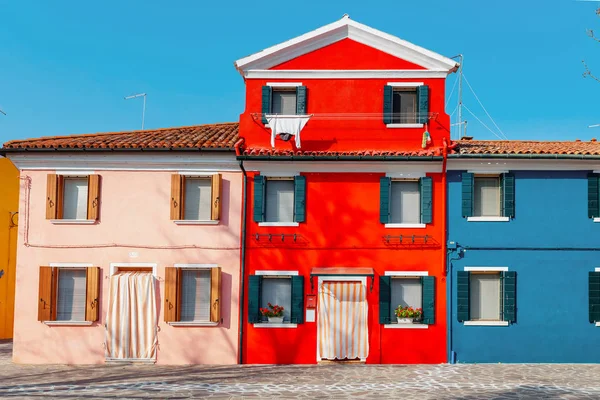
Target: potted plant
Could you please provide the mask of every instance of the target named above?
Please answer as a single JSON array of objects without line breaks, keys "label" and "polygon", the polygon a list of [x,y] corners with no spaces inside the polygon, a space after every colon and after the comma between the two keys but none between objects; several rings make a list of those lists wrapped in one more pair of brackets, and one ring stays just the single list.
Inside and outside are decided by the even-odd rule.
[{"label": "potted plant", "polygon": [[285,309],[281,306],[268,303],[268,308],[260,308],[261,315],[267,317],[269,323],[282,323],[284,318],[283,315]]},{"label": "potted plant", "polygon": [[395,310],[395,313],[397,317],[397,322],[400,324],[411,324],[415,322],[419,322],[422,318],[423,313],[421,308],[414,308],[410,306],[403,307],[399,305]]}]

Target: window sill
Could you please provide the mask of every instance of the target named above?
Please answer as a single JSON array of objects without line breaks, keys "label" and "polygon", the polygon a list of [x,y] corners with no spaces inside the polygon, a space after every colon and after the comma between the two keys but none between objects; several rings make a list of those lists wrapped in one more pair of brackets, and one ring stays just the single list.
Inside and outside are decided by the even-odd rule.
[{"label": "window sill", "polygon": [[508,326],[510,322],[506,321],[464,321],[464,325],[467,326]]},{"label": "window sill", "polygon": [[298,227],[300,223],[296,222],[260,222],[259,221],[258,226],[267,227]]},{"label": "window sill", "polygon": [[467,221],[470,222],[508,222],[510,221],[510,217],[467,217]]},{"label": "window sill", "polygon": [[600,327],[600,322],[596,322],[595,325],[596,327]]},{"label": "window sill", "polygon": [[593,222],[596,223],[600,223],[600,218],[593,218]]},{"label": "window sill", "polygon": [[255,323],[252,325],[256,328],[297,328],[297,324],[287,323],[270,323],[267,322],[263,323]]},{"label": "window sill", "polygon": [[43,321],[43,323],[49,326],[90,326],[94,323],[91,321]]},{"label": "window sill", "polygon": [[217,326],[220,324],[217,322],[200,322],[202,321],[194,322],[195,321],[187,322],[183,322],[179,321],[181,322],[169,322],[167,323],[171,326],[178,327],[208,327]]},{"label": "window sill", "polygon": [[424,124],[416,123],[393,123],[391,124],[386,124],[386,127],[389,128],[423,128]]},{"label": "window sill", "polygon": [[61,225],[64,224],[73,224],[77,225],[78,224],[85,225],[89,225],[94,224],[98,221],[94,220],[85,219],[53,219],[49,221],[53,224]]},{"label": "window sill", "polygon": [[429,325],[427,324],[386,324],[385,323],[384,328],[388,329],[428,329]]},{"label": "window sill", "polygon": [[173,222],[178,225],[218,225],[220,221],[218,220],[174,220]]},{"label": "window sill", "polygon": [[386,225],[385,223],[385,228],[416,228],[421,229],[426,228],[426,224],[416,223],[387,223]]}]

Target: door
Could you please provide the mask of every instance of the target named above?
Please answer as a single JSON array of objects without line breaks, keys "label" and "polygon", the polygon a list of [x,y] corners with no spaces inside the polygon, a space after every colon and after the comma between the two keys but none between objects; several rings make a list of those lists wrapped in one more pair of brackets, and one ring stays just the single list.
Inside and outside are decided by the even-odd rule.
[{"label": "door", "polygon": [[155,361],[156,357],[157,337],[157,314],[155,281],[151,272],[144,272],[131,271],[117,273],[111,276],[106,327],[106,360],[111,361],[119,360],[132,361]]},{"label": "door", "polygon": [[318,313],[318,360],[335,360],[339,361],[356,360],[366,361],[369,349],[368,340],[368,306],[366,298],[366,286],[364,282],[350,281],[343,282],[335,281],[325,281],[320,284],[319,290]]}]

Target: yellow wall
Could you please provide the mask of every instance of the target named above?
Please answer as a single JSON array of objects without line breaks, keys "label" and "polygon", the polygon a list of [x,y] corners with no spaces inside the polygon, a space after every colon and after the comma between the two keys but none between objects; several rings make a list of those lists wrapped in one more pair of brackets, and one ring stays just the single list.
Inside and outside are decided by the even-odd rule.
[{"label": "yellow wall", "polygon": [[19,172],[11,162],[5,158],[0,158],[0,278],[0,339],[13,338],[14,304],[15,292],[16,258],[17,233],[18,215],[19,179]]}]

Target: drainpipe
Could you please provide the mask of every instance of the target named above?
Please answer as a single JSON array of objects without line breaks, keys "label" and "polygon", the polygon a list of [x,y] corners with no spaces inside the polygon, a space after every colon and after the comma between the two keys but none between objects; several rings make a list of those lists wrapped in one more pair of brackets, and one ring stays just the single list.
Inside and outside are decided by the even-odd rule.
[{"label": "drainpipe", "polygon": [[[243,160],[239,161],[240,168],[243,174],[242,199],[242,213],[241,230],[240,273],[240,285],[239,308],[239,332],[238,355],[238,360],[239,364],[243,364],[243,342],[244,322],[243,324],[244,306],[243,308],[245,293],[245,265],[246,243],[246,220],[247,198],[247,173],[243,164]],[[245,141],[242,137],[234,146],[237,158],[241,155],[240,145]]]}]

